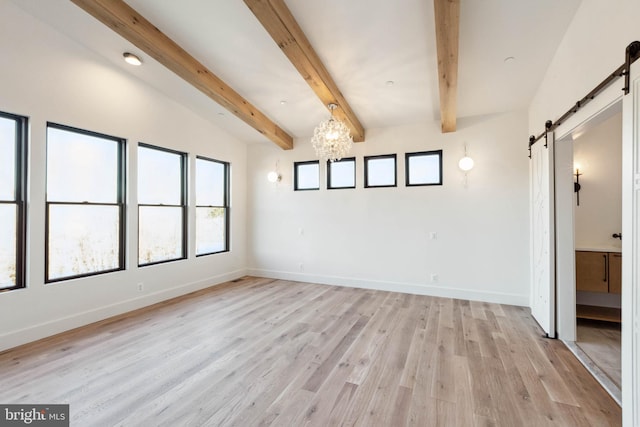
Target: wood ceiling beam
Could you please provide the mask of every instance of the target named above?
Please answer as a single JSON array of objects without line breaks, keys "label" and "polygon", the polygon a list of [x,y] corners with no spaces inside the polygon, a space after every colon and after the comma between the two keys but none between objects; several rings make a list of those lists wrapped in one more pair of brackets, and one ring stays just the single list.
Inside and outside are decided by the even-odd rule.
[{"label": "wood ceiling beam", "polygon": [[456,128],[457,102],[458,72],[459,19],[460,0],[434,0],[435,21],[438,67],[441,123],[442,133],[455,132]]},{"label": "wood ceiling beam", "polygon": [[365,130],[313,48],[283,0],[243,0],[246,4],[323,103],[326,107],[332,103],[338,106],[333,112],[334,116],[345,123],[349,128],[354,142],[363,142],[365,137]]},{"label": "wood ceiling beam", "polygon": [[228,110],[283,149],[293,149],[293,138],[244,98],[166,35],[153,25],[146,19],[122,0],[70,0],[74,3],[143,51],[219,104]]}]

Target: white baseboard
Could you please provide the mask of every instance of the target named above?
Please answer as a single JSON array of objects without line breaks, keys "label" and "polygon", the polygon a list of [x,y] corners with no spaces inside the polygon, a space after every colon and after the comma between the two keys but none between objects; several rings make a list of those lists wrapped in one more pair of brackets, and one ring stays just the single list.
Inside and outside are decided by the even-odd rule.
[{"label": "white baseboard", "polygon": [[529,296],[525,295],[475,290],[420,284],[403,283],[331,276],[321,276],[302,273],[257,269],[248,269],[248,275],[277,279],[332,285],[379,290],[432,296],[470,300],[529,307]]},{"label": "white baseboard", "polygon": [[182,284],[172,288],[134,298],[95,309],[90,310],[46,322],[26,328],[0,335],[0,351],[2,351],[73,329],[138,309],[152,305],[159,302],[167,300],[229,281],[234,280],[247,275],[247,269],[242,269],[211,277],[198,281]]}]

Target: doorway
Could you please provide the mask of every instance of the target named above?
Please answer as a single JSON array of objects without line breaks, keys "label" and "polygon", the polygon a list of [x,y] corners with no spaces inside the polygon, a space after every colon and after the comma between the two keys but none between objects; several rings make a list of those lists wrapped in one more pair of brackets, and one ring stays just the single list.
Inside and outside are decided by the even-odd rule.
[{"label": "doorway", "polygon": [[558,291],[564,298],[559,297],[559,323],[564,319],[564,332],[561,336],[576,355],[617,401],[621,404],[621,304],[622,208],[622,102],[616,102],[556,141],[555,161],[556,184],[557,260],[558,272],[557,279]]}]

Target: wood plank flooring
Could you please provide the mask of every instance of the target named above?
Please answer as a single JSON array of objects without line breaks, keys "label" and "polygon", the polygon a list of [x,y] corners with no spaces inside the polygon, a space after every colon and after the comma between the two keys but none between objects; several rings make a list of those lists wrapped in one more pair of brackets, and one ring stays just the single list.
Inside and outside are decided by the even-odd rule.
[{"label": "wood plank flooring", "polygon": [[589,357],[613,382],[619,388],[621,388],[621,325],[617,323],[585,320],[579,319],[577,323],[577,339],[576,343]]},{"label": "wood plank flooring", "polygon": [[240,281],[212,288],[17,348],[0,354],[0,403],[69,403],[73,426],[544,426],[621,426],[621,410],[560,341],[544,339],[526,308],[494,304],[248,277]]}]

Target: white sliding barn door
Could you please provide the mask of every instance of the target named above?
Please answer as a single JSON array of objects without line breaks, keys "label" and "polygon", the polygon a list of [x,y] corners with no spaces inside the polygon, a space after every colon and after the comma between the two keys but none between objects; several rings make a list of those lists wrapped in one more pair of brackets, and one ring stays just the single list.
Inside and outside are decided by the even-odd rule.
[{"label": "white sliding barn door", "polygon": [[632,66],[630,92],[623,100],[623,236],[622,311],[622,390],[623,426],[640,426],[640,292],[638,288],[640,276],[639,266],[640,256],[640,62]]},{"label": "white sliding barn door", "polygon": [[530,168],[531,244],[531,313],[548,336],[555,337],[555,284],[554,233],[553,152],[553,133],[549,132],[547,136],[547,147],[545,147],[545,140],[541,140],[532,146]]}]

